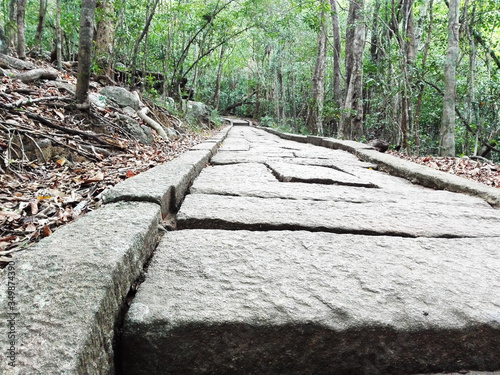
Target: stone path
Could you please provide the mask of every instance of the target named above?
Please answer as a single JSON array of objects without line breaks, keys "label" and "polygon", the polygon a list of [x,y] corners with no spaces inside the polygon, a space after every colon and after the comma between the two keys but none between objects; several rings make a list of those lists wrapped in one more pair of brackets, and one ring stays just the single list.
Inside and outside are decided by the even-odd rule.
[{"label": "stone path", "polygon": [[[152,259],[146,276],[126,316],[121,341],[121,372],[129,374],[407,374],[466,371],[500,371],[500,211],[479,198],[441,190],[432,190],[376,170],[378,163],[361,161],[351,153],[304,143],[284,139],[260,129],[246,126],[234,126],[211,161],[196,178],[182,204],[180,195],[172,191],[167,195],[177,202],[176,230],[164,235]],[[165,205],[165,194],[144,194],[143,200]],[[126,185],[116,196],[131,196]]]}]

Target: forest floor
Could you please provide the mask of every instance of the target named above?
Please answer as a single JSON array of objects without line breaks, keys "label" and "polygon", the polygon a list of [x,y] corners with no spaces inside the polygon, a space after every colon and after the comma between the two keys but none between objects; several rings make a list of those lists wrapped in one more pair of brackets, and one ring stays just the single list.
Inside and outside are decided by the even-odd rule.
[{"label": "forest floor", "polygon": [[[11,260],[14,253],[27,248],[59,227],[73,221],[80,216],[99,207],[104,191],[124,180],[153,167],[173,159],[214,134],[219,130],[190,125],[147,100],[142,101],[150,109],[150,115],[167,127],[174,128],[178,136],[165,140],[154,134],[154,142],[149,145],[142,144],[125,132],[118,120],[124,111],[117,107],[99,108],[93,105],[88,113],[74,108],[72,88],[76,83],[75,73],[69,70],[58,74],[57,80],[39,80],[27,83],[0,75],[0,268]],[[54,147],[52,154],[41,156],[41,149],[34,144],[49,139]],[[92,82],[90,91],[97,92],[103,87],[100,83]],[[37,63],[38,68],[51,69],[47,63]],[[144,123],[136,116],[137,121]]]}]

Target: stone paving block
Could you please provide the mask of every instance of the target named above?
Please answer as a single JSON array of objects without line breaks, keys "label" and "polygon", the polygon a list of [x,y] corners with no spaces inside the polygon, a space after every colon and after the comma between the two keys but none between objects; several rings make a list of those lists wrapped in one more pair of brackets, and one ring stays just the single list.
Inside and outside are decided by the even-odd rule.
[{"label": "stone paving block", "polygon": [[[151,255],[157,241],[160,208],[157,204],[138,202],[121,202],[108,205],[83,216],[75,222],[61,228],[15,258],[13,279],[9,281],[7,269],[2,274],[0,288],[0,328],[2,335],[0,342],[0,373],[4,375],[37,375],[60,374],[100,375],[114,373],[113,345],[115,325],[130,287],[139,276],[146,261]],[[16,367],[9,366],[9,345],[7,339],[8,320],[13,317],[9,308],[8,281],[15,282],[15,300]]]},{"label": "stone paving block", "polygon": [[222,165],[242,163],[264,163],[270,161],[276,160],[282,158],[294,158],[293,152],[289,150],[281,149],[282,150],[277,149],[273,151],[269,151],[266,153],[250,151],[249,152],[233,151],[225,151],[220,148],[217,153],[211,160],[211,164],[216,165]]},{"label": "stone paving block", "polygon": [[200,150],[198,151],[189,151],[181,155],[177,158],[162,165],[153,168],[116,185],[107,192],[104,197],[104,202],[108,203],[120,201],[144,201],[156,203],[160,205],[164,216],[177,208],[182,200],[191,182],[195,178],[210,159],[211,155],[211,151],[207,150]]},{"label": "stone paving block", "polygon": [[214,155],[215,155],[221,143],[213,142],[204,142],[202,143],[201,143],[190,148],[192,149],[189,149],[193,151],[204,150],[209,150],[213,156]]},{"label": "stone paving block", "polygon": [[411,374],[445,371],[500,369],[500,290],[498,238],[456,239],[417,239],[344,235],[302,232],[266,232],[189,230],[168,233],[163,239],[150,265],[148,274],[126,316],[123,334],[124,375],[189,374]]},{"label": "stone paving block", "polygon": [[464,237],[494,237],[499,235],[500,221],[500,210],[479,207],[442,205],[415,201],[392,203],[375,203],[358,204],[342,202],[291,200],[195,194],[187,196],[177,216],[177,229],[189,229],[276,230],[302,230],[379,235],[388,235],[408,237],[443,237],[447,238]]},{"label": "stone paving block", "polygon": [[372,188],[376,188],[376,185],[368,181],[362,179],[353,174],[350,174],[334,168],[319,166],[294,164],[283,162],[267,162],[266,164],[273,172],[280,182],[304,182],[330,185],[334,184]]},{"label": "stone paving block", "polygon": [[193,184],[199,185],[210,184],[214,183],[219,186],[228,186],[239,183],[249,186],[255,183],[274,183],[278,182],[270,170],[264,164],[258,163],[242,163],[219,166],[210,166],[205,168],[196,179]]}]

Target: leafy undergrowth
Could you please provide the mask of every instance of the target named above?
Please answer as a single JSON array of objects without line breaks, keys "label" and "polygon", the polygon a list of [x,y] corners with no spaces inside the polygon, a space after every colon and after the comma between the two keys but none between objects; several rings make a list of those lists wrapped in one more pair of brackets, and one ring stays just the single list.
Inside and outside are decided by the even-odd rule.
[{"label": "leafy undergrowth", "polygon": [[[169,140],[161,139],[155,134],[153,143],[149,145],[141,144],[122,129],[118,120],[118,113],[123,114],[122,109],[113,107],[99,108],[92,106],[89,114],[78,110],[72,105],[73,95],[64,85],[77,83],[73,74],[67,72],[59,75],[58,86],[54,87],[54,81],[44,81],[28,84],[5,77],[0,77],[0,257],[0,268],[15,257],[16,253],[28,248],[40,239],[51,235],[54,230],[97,208],[105,191],[116,184],[139,173],[172,159],[216,133],[217,129],[194,132],[191,127],[154,104],[145,102],[157,120],[174,128],[178,136]],[[33,156],[35,143],[45,139],[58,146],[55,153],[48,158],[38,153],[38,157]],[[94,91],[98,91],[101,85],[93,83]],[[73,130],[83,132],[71,134]],[[27,151],[31,145],[31,154]]]},{"label": "leafy undergrowth", "polygon": [[413,156],[409,156],[405,154],[393,151],[386,152],[397,157],[407,160],[439,170],[465,178],[493,187],[500,188],[500,165],[478,160],[473,160],[467,157],[459,158],[455,157]]}]

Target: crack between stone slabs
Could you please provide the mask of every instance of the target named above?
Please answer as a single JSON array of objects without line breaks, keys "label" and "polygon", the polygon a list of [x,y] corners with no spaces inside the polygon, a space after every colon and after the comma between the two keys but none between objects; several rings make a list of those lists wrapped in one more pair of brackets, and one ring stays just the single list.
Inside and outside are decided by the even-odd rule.
[{"label": "crack between stone slabs", "polygon": [[112,342],[114,356],[113,357],[115,371],[115,375],[119,375],[123,372],[122,369],[121,337],[126,315],[137,292],[139,287],[146,279],[147,272],[150,264],[156,252],[158,246],[163,236],[163,231],[159,230],[155,246],[149,258],[145,262],[142,270],[139,276],[132,284],[122,304],[120,313],[117,318],[114,327],[113,344]]},{"label": "crack between stone slabs", "polygon": [[[313,198],[298,198],[278,196],[263,196],[256,194],[242,194],[227,192],[205,192],[201,192],[189,193],[195,195],[214,195],[224,197],[253,197],[261,199],[274,199],[274,200],[278,199],[288,201],[303,201],[324,202],[329,202],[333,201],[329,199]],[[366,204],[366,201],[350,200],[340,200],[337,202],[342,202],[356,204]]]},{"label": "crack between stone slabs", "polygon": [[189,219],[185,220],[177,221],[176,230],[186,230],[205,229],[235,231],[244,230],[257,232],[260,231],[304,231],[313,233],[322,232],[327,233],[360,235],[376,237],[383,236],[405,238],[433,238],[440,239],[491,238],[489,237],[483,237],[463,236],[448,234],[432,236],[413,235],[408,233],[393,231],[389,231],[381,232],[361,229],[357,230],[337,228],[330,228],[321,226],[315,227],[307,227],[299,225],[289,224],[279,224],[275,225],[266,223],[237,223],[231,222],[221,219]]}]

